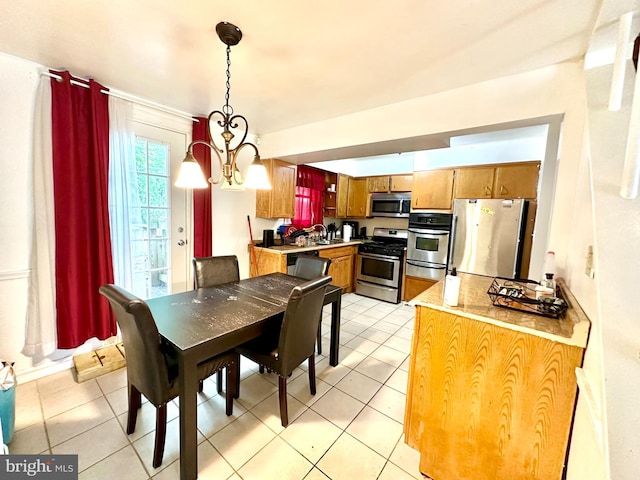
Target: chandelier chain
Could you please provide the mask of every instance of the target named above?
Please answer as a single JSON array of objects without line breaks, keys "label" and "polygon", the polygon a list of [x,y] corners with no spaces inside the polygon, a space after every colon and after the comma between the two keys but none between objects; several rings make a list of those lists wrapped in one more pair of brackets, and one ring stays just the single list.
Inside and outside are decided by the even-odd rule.
[{"label": "chandelier chain", "polygon": [[226,54],[227,52],[227,59],[226,82],[226,93],[225,97],[226,105],[225,104],[227,111],[229,108],[230,86],[230,67],[231,63],[230,58],[230,52],[231,48],[230,45],[227,45]]}]

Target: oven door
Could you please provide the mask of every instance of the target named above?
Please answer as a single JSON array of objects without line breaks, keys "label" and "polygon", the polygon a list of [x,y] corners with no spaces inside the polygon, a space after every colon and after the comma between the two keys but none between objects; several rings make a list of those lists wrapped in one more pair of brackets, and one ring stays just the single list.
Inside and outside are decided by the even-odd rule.
[{"label": "oven door", "polygon": [[401,263],[399,258],[385,255],[362,253],[358,253],[357,258],[356,276],[358,281],[359,280],[395,288],[399,288],[400,265]]},{"label": "oven door", "polygon": [[424,262],[432,264],[447,264],[447,255],[450,235],[448,230],[436,230],[409,228],[408,233],[407,259],[413,261]]},{"label": "oven door", "polygon": [[407,259],[406,266],[406,275],[409,276],[438,281],[445,279],[446,274],[446,264],[436,264],[412,260]]}]

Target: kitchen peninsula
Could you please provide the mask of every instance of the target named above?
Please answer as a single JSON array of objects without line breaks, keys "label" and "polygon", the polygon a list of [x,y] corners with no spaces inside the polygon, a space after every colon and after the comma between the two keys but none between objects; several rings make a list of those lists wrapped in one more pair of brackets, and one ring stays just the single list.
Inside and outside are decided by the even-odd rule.
[{"label": "kitchen peninsula", "polygon": [[564,318],[556,319],[494,306],[487,293],[493,278],[460,273],[461,285],[458,307],[448,307],[442,302],[444,282],[438,283],[412,300],[416,313],[411,352],[404,428],[406,443],[420,451],[420,471],[435,480],[460,479],[478,480],[561,479],[564,466],[577,392],[575,369],[581,366],[589,334],[590,322],[565,284],[559,281],[563,296],[570,305]]},{"label": "kitchen peninsula", "polygon": [[268,248],[256,247],[257,274],[254,268],[250,269],[252,275],[263,275],[274,272],[287,273],[287,268],[292,262],[297,254],[303,254],[317,251],[320,257],[332,259],[328,274],[332,277],[332,284],[343,288],[344,293],[353,292],[353,278],[357,248],[363,241],[357,240],[346,242],[340,242],[327,245],[313,245],[301,247],[294,245],[276,245]]}]

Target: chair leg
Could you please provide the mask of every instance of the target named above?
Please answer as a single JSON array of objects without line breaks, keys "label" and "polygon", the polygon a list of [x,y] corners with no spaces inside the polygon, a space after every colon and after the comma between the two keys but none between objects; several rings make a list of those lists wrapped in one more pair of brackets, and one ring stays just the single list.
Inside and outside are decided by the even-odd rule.
[{"label": "chair leg", "polygon": [[287,396],[286,377],[279,376],[279,403],[280,407],[281,423],[283,427],[287,427],[288,423],[288,417]]},{"label": "chair leg", "polygon": [[240,354],[236,353],[235,372],[234,396],[235,399],[239,398],[240,382]]},{"label": "chair leg", "polygon": [[[222,386],[223,379],[223,375],[222,370],[218,370],[216,378],[217,382],[217,391],[218,393],[222,393],[223,389],[223,384]],[[229,389],[229,385],[227,382],[227,392]]]},{"label": "chair leg", "polygon": [[[235,374],[235,364],[231,364],[226,367],[226,383],[227,387],[226,394],[226,415],[230,417],[233,413],[233,401],[235,394],[235,388],[234,384]],[[221,376],[221,370],[217,373]]]},{"label": "chair leg", "polygon": [[260,374],[264,374],[265,368],[264,366],[260,365],[259,366],[259,372]]},{"label": "chair leg", "polygon": [[200,380],[199,383],[198,392],[201,393],[203,392],[203,380]]},{"label": "chair leg", "polygon": [[127,430],[126,428],[127,434],[133,433],[135,429],[137,417],[137,412],[141,405],[141,394],[137,388],[133,384],[128,384],[128,407]]},{"label": "chair leg", "polygon": [[158,468],[162,463],[165,444],[166,431],[167,407],[166,403],[156,408],[156,425],[155,442],[153,460],[153,467]]},{"label": "chair leg", "polygon": [[310,393],[315,396],[316,393],[316,387],[315,364],[315,355],[312,354],[308,359],[308,371],[309,377]]},{"label": "chair leg", "polygon": [[318,354],[322,354],[322,343],[321,339],[322,335],[322,325],[321,320],[318,326],[317,339],[317,352]]}]

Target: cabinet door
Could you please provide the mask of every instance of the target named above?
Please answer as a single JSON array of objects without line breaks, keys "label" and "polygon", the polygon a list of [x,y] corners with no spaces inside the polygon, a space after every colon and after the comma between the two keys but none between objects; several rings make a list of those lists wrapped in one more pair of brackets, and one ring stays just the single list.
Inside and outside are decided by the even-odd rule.
[{"label": "cabinet door", "polygon": [[416,277],[405,277],[405,281],[403,289],[403,301],[408,301],[412,299],[432,286],[436,283],[438,283],[434,280],[430,280]]},{"label": "cabinet door", "polygon": [[537,198],[537,191],[539,168],[539,163],[535,164],[513,165],[500,166],[495,169],[494,191],[493,198]]},{"label": "cabinet door", "polygon": [[452,202],[454,171],[453,169],[438,170],[415,172],[413,176],[412,189],[412,209],[437,209],[450,210],[452,207]]},{"label": "cabinet door", "polygon": [[409,174],[410,175],[394,175],[390,177],[390,192],[411,192],[412,188],[413,175]]},{"label": "cabinet door", "polygon": [[271,174],[272,190],[272,207],[271,218],[293,218],[295,213],[295,196],[296,174],[296,169],[295,165],[289,164],[274,159]]},{"label": "cabinet door", "polygon": [[269,190],[256,190],[256,217],[263,218],[293,218],[295,211],[295,198],[296,166],[276,159],[269,159],[263,161],[267,169],[272,188]]},{"label": "cabinet door", "polygon": [[367,188],[369,193],[387,193],[389,190],[389,176],[378,176],[374,177],[367,177]]},{"label": "cabinet door", "polygon": [[348,183],[348,190],[347,213],[347,217],[366,217],[367,191],[367,180],[363,178],[359,179],[353,178],[349,178]]},{"label": "cabinet door", "polygon": [[455,181],[455,189],[454,198],[492,198],[492,191],[494,179],[494,168],[461,168],[456,170]]},{"label": "cabinet door", "polygon": [[346,292],[350,292],[352,289],[352,275],[354,263],[354,258],[351,254],[347,256],[337,257],[332,259],[328,274],[332,277],[332,284],[343,288]]},{"label": "cabinet door", "polygon": [[348,182],[349,178],[346,175],[338,174],[337,182],[336,203],[336,218],[343,218],[347,216],[348,189]]}]

